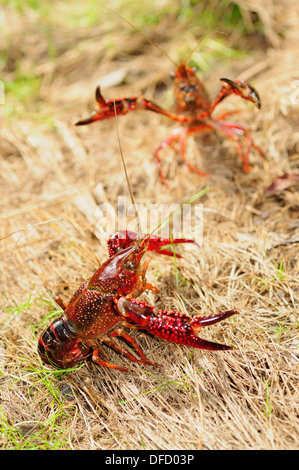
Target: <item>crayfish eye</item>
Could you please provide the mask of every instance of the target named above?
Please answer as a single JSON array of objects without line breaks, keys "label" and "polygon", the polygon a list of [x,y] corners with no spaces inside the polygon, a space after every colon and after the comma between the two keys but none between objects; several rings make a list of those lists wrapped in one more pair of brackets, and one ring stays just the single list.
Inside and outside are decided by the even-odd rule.
[{"label": "crayfish eye", "polygon": [[173,80],[175,77],[175,72],[172,71],[170,74],[170,76]]},{"label": "crayfish eye", "polygon": [[136,271],[137,266],[136,265],[136,258],[134,254],[131,254],[126,260],[124,263],[123,267],[127,270],[132,271]]},{"label": "crayfish eye", "polygon": [[198,68],[196,67],[192,67],[193,72],[197,72]]},{"label": "crayfish eye", "polygon": [[130,261],[125,264],[125,268],[128,270],[134,271],[136,268],[136,266],[134,262],[132,261]]}]

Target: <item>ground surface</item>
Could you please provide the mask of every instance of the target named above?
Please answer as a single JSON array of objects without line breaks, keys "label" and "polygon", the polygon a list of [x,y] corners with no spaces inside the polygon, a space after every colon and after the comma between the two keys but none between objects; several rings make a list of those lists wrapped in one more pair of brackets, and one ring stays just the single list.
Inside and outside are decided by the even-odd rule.
[{"label": "ground surface", "polygon": [[[133,113],[117,121],[135,199],[142,204],[181,202],[208,187],[203,202],[203,242],[200,250],[184,252],[184,259],[176,261],[153,256],[147,279],[161,289],[159,294],[143,294],[143,298],[158,308],[174,308],[192,315],[205,315],[236,308],[240,315],[205,330],[203,337],[236,346],[233,351],[213,353],[167,343],[138,331],[133,334],[149,358],[163,365],[158,369],[131,364],[128,374],[88,364],[69,373],[43,368],[36,352],[37,338],[50,321],[48,315],[58,311],[52,297],[59,294],[65,301],[107,256],[105,240],[95,237],[99,204],[108,203],[115,207],[118,196],[129,195],[121,165],[115,120],[78,128],[73,124],[93,110],[95,86],[100,83],[107,98],[144,94],[166,108],[173,106],[170,74],[174,64],[117,16],[98,8],[97,2],[43,2],[43,8],[32,2],[5,2],[1,10],[1,76],[5,85],[5,105],[1,104],[0,159],[1,222],[0,229],[1,294],[0,317],[1,446],[5,449],[19,448],[58,449],[298,449],[298,358],[298,240],[298,186],[294,183],[283,191],[265,191],[276,176],[299,173],[298,122],[298,6],[295,1],[268,1],[261,6],[253,1],[239,1],[237,11],[229,4],[217,20],[213,1],[183,9],[164,2],[163,7],[149,4],[141,14],[134,2],[117,2],[112,6],[156,42],[177,62],[191,53],[203,33],[215,33],[191,55],[212,97],[216,95],[221,77],[250,79],[261,95],[263,105],[260,111],[233,97],[221,109],[245,109],[237,120],[250,126],[256,141],[268,156],[264,161],[256,153],[251,154],[251,173],[244,176],[235,145],[219,135],[188,140],[188,157],[213,176],[209,181],[189,171],[172,148],[163,152],[163,167],[169,182],[169,190],[160,183],[152,156],[153,148],[176,126],[170,120],[150,113]],[[126,361],[111,352],[111,360],[121,365]],[[237,25],[233,24],[232,10],[237,12]],[[217,36],[216,30],[224,30],[226,35]]]}]

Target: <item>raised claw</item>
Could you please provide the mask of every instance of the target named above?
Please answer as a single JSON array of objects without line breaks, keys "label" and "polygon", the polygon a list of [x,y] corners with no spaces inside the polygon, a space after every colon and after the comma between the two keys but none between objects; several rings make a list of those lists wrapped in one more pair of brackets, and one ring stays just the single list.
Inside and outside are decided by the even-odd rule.
[{"label": "raised claw", "polygon": [[[149,240],[147,251],[151,251],[168,256],[176,256],[178,259],[183,257],[170,249],[164,249],[163,247],[170,245],[174,245],[181,244],[185,243],[192,244],[199,246],[194,240],[183,238],[169,239],[171,238],[161,238],[157,236],[152,235]],[[132,245],[138,238],[138,234],[135,232],[126,230],[122,230],[124,231],[117,232],[110,237],[108,241],[108,249],[110,258],[116,254],[116,253]],[[143,234],[141,237],[145,239],[149,236],[147,234]]]},{"label": "raised claw", "polygon": [[97,102],[99,106],[99,110],[94,110],[88,118],[78,121],[75,125],[79,126],[89,124],[99,120],[103,120],[111,118],[115,118],[115,114],[120,115],[125,115],[130,111],[135,110],[138,99],[134,97],[128,98],[119,99],[111,100],[106,101],[101,92],[100,87],[96,87],[95,97]]},{"label": "raised claw", "polygon": [[146,110],[161,114],[179,121],[184,121],[187,119],[174,116],[157,105],[153,102],[147,99],[142,95],[138,97],[133,96],[128,98],[114,99],[106,101],[102,94],[99,85],[96,89],[95,96],[97,102],[99,106],[99,110],[93,110],[89,117],[78,121],[75,125],[79,126],[89,124],[99,120],[103,120],[111,118],[115,118],[115,114],[120,115],[126,115],[129,111]]},{"label": "raised claw", "polygon": [[221,78],[220,80],[225,83],[224,87],[225,91],[224,95],[222,99],[226,96],[232,93],[236,94],[246,100],[250,101],[255,104],[258,109],[262,108],[261,107],[261,100],[257,92],[252,85],[245,81],[233,81],[229,79],[225,78]]}]

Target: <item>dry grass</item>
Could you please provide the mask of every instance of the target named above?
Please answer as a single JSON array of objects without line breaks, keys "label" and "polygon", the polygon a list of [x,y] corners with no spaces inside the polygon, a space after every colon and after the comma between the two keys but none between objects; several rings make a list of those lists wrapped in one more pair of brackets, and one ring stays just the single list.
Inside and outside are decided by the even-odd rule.
[{"label": "dry grass", "polygon": [[[24,77],[34,73],[42,80],[36,93],[31,81],[31,93],[23,100],[13,91],[7,94],[5,106],[12,111],[2,119],[0,146],[1,225],[0,229],[1,291],[0,321],[1,443],[3,448],[150,449],[298,449],[298,349],[299,345],[298,324],[298,185],[278,193],[266,193],[265,189],[277,175],[298,172],[299,160],[298,135],[298,105],[292,103],[293,81],[299,79],[298,40],[299,9],[296,2],[268,1],[265,7],[249,0],[238,2],[250,29],[249,9],[257,11],[264,26],[264,39],[261,47],[252,32],[240,40],[243,47],[252,50],[245,58],[215,63],[204,75],[209,91],[216,94],[221,76],[251,79],[262,97],[263,107],[259,112],[234,99],[226,103],[226,108],[238,106],[249,110],[239,118],[254,130],[255,139],[268,156],[266,162],[252,154],[252,172],[244,176],[234,145],[220,137],[190,140],[189,152],[199,165],[214,175],[208,183],[184,167],[171,149],[162,154],[171,189],[167,190],[159,183],[152,157],[153,146],[164,138],[174,125],[161,117],[145,113],[132,114],[117,121],[136,201],[144,203],[179,202],[209,185],[210,189],[204,199],[204,241],[200,251],[186,252],[185,259],[177,263],[154,256],[147,276],[161,291],[160,295],[146,294],[143,298],[158,307],[175,308],[192,315],[213,313],[234,308],[240,311],[239,316],[212,327],[204,332],[209,339],[236,345],[233,351],[213,353],[170,344],[138,331],[135,336],[149,358],[162,364],[160,370],[131,364],[129,374],[100,368],[90,363],[66,375],[43,369],[36,352],[37,337],[50,320],[37,325],[53,308],[53,292],[67,300],[75,289],[107,256],[105,241],[95,238],[96,208],[101,201],[116,205],[117,195],[128,195],[120,160],[115,123],[111,121],[82,128],[74,128],[74,122],[92,110],[95,84],[107,80],[105,95],[112,97],[143,93],[162,105],[171,106],[169,73],[172,65],[139,35],[108,13],[102,13],[105,20],[92,26],[74,29],[64,26],[61,11],[49,30],[33,13],[18,14],[15,10],[4,8],[2,41],[9,58],[2,74],[5,80],[16,81],[16,69],[20,68]],[[192,49],[196,41],[192,29],[176,21],[173,13],[145,31],[176,59],[183,40]],[[227,37],[227,46],[238,40],[235,33]],[[49,58],[50,43],[56,54]],[[112,353],[112,361],[124,361]]]}]

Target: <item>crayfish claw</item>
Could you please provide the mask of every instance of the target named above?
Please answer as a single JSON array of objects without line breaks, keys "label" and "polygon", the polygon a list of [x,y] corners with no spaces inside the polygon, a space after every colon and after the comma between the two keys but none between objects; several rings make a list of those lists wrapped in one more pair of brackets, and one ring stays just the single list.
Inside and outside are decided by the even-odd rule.
[{"label": "crayfish claw", "polygon": [[227,85],[223,86],[227,86],[228,90],[227,94],[229,94],[229,91],[238,95],[242,98],[246,100],[250,101],[255,104],[255,105],[259,110],[261,107],[261,100],[257,92],[251,84],[245,81],[237,81],[235,82],[229,79],[223,78],[219,79]]},{"label": "crayfish claw", "polygon": [[128,372],[128,368],[123,367],[113,364],[107,362],[100,359],[99,356],[99,349],[95,349],[93,352],[92,359],[92,361],[99,365],[103,367],[113,368],[117,370],[119,370],[123,372]]},{"label": "crayfish claw", "polygon": [[100,107],[105,107],[107,105],[106,101],[103,97],[101,91],[100,86],[97,86],[95,94],[95,98],[98,103],[99,103]]},{"label": "crayfish claw", "polygon": [[239,84],[237,83],[239,82],[235,82],[230,79],[224,78],[222,78],[219,80],[227,84],[233,89],[237,91],[237,90],[241,91],[241,88]]},{"label": "crayfish claw", "polygon": [[79,121],[74,125],[79,126],[80,126],[89,124],[99,119],[99,114],[98,112],[94,110],[90,115],[88,118],[83,119]]},{"label": "crayfish claw", "polygon": [[146,283],[145,286],[145,290],[149,290],[157,294],[161,291],[156,287],[150,283]]},{"label": "crayfish claw", "polygon": [[152,307],[136,299],[130,299],[123,297],[118,300],[118,308],[124,320],[128,322],[132,322],[132,329],[137,324],[140,329],[143,329],[150,333],[167,341],[200,349],[215,350],[229,350],[233,347],[205,340],[197,336],[200,327],[211,325],[219,322],[239,312],[233,310],[227,311],[206,317],[198,316],[191,318],[185,314],[172,310],[173,311],[162,310],[155,314]]},{"label": "crayfish claw", "polygon": [[215,351],[221,351],[234,349],[234,346],[230,346],[223,344],[210,341],[202,339],[203,338],[196,337],[197,339],[196,345],[193,345],[193,347],[200,349]]},{"label": "crayfish claw", "polygon": [[[199,248],[198,243],[191,239],[181,238],[176,238],[172,239],[168,238],[162,238],[156,235],[152,235],[149,240],[147,251],[154,252],[167,256],[173,257],[182,258],[182,255],[178,254],[168,247],[173,247],[173,245],[184,244],[192,244]],[[109,256],[112,257],[121,250],[126,248],[130,246],[138,240],[138,234],[135,232],[127,230],[123,230],[113,234],[108,241],[108,246]],[[150,236],[147,234],[142,234],[140,239],[145,239]]]},{"label": "crayfish claw", "polygon": [[199,331],[201,327],[212,325],[217,323],[233,315],[239,314],[239,312],[234,310],[230,310],[228,311],[222,312],[218,314],[207,316],[196,316],[192,318],[191,322],[192,328],[195,332]]},{"label": "crayfish claw", "polygon": [[179,254],[178,254],[172,249],[165,249],[166,246],[170,246],[170,247],[174,248],[175,245],[182,244],[186,244],[184,243],[196,245],[198,247],[199,247],[198,243],[193,240],[184,238],[171,239],[161,238],[156,236],[152,236],[150,239],[149,244],[148,251],[152,251],[167,256],[179,258],[183,258],[183,256]]}]

